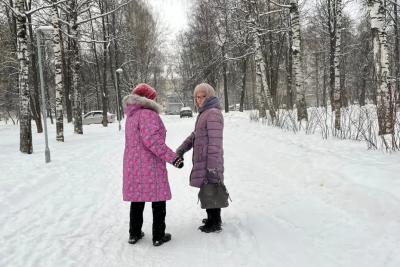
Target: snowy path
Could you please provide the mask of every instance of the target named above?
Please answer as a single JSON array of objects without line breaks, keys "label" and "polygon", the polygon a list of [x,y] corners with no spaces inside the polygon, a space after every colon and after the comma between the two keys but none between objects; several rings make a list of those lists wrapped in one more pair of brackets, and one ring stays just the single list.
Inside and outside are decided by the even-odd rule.
[{"label": "snowy path", "polygon": [[[66,141],[63,145],[54,141],[54,127],[50,133],[51,163],[46,165],[44,161],[43,135],[34,134],[34,155],[23,155],[17,152],[19,135],[18,128],[0,125],[0,266],[219,266],[364,266],[400,266],[400,154],[386,154],[375,151],[366,151],[364,144],[335,140],[324,141],[318,136],[308,136],[286,132],[256,123],[250,123],[244,114],[227,114],[224,139],[225,151],[226,182],[233,200],[230,207],[223,211],[224,230],[218,234],[204,234],[196,230],[205,214],[197,205],[197,190],[188,186],[191,156],[185,155],[185,167],[181,171],[168,166],[173,198],[167,205],[167,231],[172,234],[174,240],[157,249],[151,245],[151,207],[147,203],[144,226],[145,238],[135,246],[127,244],[129,204],[121,201],[121,169],[124,136],[115,123],[106,128],[96,125],[85,127],[83,136],[73,135],[69,124],[66,130]],[[174,149],[191,132],[195,119],[180,119],[175,116],[163,116],[168,131],[167,142]]]}]

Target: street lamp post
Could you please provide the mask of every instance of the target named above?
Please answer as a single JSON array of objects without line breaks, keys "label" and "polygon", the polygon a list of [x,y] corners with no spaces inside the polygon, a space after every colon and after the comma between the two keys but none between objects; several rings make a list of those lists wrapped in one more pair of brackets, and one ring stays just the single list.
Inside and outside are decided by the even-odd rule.
[{"label": "street lamp post", "polygon": [[41,51],[41,47],[40,40],[41,34],[42,34],[47,31],[52,31],[55,29],[51,26],[42,26],[37,29],[37,39],[38,59],[39,71],[40,81],[42,100],[42,110],[44,126],[45,138],[45,161],[46,163],[50,162],[50,152],[48,144],[48,140],[47,121],[47,110],[45,96],[44,91],[44,87],[43,72],[42,68]]},{"label": "street lamp post", "polygon": [[119,82],[119,76],[123,71],[123,69],[122,68],[118,68],[115,72],[116,72],[116,80],[115,78],[116,85],[116,89],[117,107],[117,118],[119,125],[119,132],[121,129],[121,118],[122,112],[120,106],[120,99]]}]

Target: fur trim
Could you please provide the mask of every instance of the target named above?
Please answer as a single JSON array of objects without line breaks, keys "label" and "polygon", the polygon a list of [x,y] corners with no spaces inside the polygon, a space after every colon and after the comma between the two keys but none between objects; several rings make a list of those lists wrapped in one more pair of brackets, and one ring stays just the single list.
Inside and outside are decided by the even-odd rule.
[{"label": "fur trim", "polygon": [[158,113],[160,113],[162,109],[162,106],[157,103],[153,100],[135,94],[131,94],[126,96],[125,96],[122,101],[124,109],[129,105],[139,105],[144,107],[155,111]]}]

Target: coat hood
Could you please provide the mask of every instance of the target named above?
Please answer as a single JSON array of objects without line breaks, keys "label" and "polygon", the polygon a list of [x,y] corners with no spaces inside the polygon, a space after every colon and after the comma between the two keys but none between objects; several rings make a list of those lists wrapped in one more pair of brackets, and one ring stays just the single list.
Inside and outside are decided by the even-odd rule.
[{"label": "coat hood", "polygon": [[125,96],[122,101],[125,114],[129,115],[131,111],[136,110],[141,108],[150,109],[158,113],[160,113],[162,109],[162,106],[157,103],[153,100],[135,94],[132,94]]}]

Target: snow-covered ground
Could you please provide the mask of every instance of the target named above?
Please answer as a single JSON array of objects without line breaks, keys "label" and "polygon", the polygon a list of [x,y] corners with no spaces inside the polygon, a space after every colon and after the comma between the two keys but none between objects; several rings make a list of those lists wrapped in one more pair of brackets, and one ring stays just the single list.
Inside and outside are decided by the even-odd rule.
[{"label": "snow-covered ground", "polygon": [[[400,267],[400,154],[365,150],[365,144],[332,139],[323,141],[319,135],[296,134],[249,121],[247,114],[231,113],[225,115],[225,179],[233,201],[229,208],[223,210],[223,232],[216,234],[205,234],[197,230],[205,213],[197,203],[197,190],[187,185],[191,166],[191,155],[185,155],[185,167],[181,170],[168,166],[173,199],[167,203],[167,231],[172,234],[172,241],[160,247],[153,247],[151,241],[151,208],[147,203],[144,226],[145,238],[135,245],[127,244],[129,203],[122,202],[121,189],[122,158],[124,142],[124,131],[119,132],[116,122],[105,129],[100,125],[84,126],[84,135],[74,135],[71,125],[66,125],[64,143],[55,142],[55,125],[50,126],[51,163],[44,164],[44,135],[33,133],[34,155],[19,154],[19,130],[17,126],[0,125],[0,266],[46,266],[214,266],[278,266],[297,267],[301,266]],[[176,116],[162,116],[167,129],[167,142],[174,150],[193,128],[195,119],[180,119]]]}]

